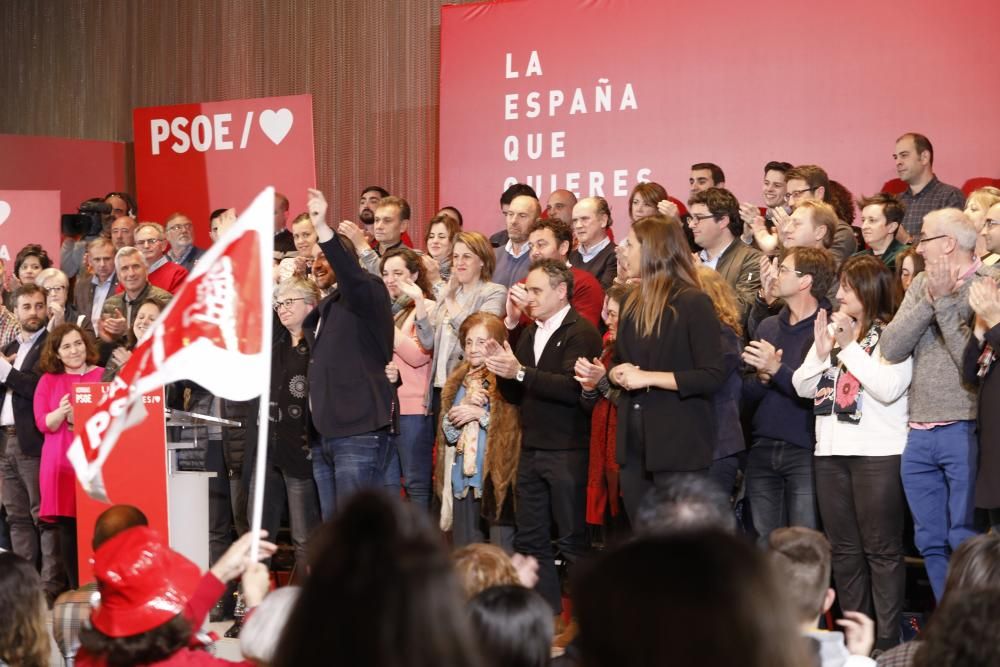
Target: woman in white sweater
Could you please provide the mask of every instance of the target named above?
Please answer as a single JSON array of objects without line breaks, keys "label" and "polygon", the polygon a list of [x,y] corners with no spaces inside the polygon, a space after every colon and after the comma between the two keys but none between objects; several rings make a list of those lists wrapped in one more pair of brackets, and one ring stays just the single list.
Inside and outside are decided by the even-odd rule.
[{"label": "woman in white sweater", "polygon": [[848,259],[841,268],[837,297],[840,307],[828,317],[821,310],[815,321],[815,342],[792,380],[799,396],[813,398],[817,441],[814,460],[817,500],[825,532],[833,547],[833,571],[837,595],[844,610],[863,612],[876,620],[877,648],[885,650],[899,643],[905,580],[903,543],[904,497],[900,479],[900,461],[907,437],[908,423],[907,392],[912,377],[912,359],[893,365],[884,360],[879,349],[880,334],[899,306],[901,294],[892,274],[877,257],[856,255]]}]

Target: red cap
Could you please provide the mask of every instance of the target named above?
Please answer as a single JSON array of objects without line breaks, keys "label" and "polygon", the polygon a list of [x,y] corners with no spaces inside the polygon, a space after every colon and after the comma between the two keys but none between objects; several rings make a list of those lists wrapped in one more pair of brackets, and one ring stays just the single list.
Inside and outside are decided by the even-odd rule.
[{"label": "red cap", "polygon": [[201,579],[200,569],[192,562],[169,548],[154,529],[138,526],[123,531],[106,542],[94,553],[94,572],[102,599],[91,615],[91,622],[96,629],[109,637],[125,637],[147,632],[181,614]]}]

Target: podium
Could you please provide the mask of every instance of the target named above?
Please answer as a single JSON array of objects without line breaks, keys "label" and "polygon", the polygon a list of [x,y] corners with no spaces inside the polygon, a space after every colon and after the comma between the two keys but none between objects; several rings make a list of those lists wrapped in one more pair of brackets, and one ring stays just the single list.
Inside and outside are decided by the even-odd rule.
[{"label": "podium", "polygon": [[[104,463],[103,478],[108,496],[113,503],[135,505],[146,515],[150,526],[167,538],[171,547],[184,555],[204,570],[208,568],[208,480],[215,473],[178,470],[176,456],[178,450],[200,446],[196,427],[213,423],[223,427],[240,426],[239,422],[166,408],[163,389],[144,395],[143,402],[148,415],[141,423],[124,433]],[[92,581],[91,548],[95,522],[98,516],[112,505],[91,499],[77,483],[77,513],[78,567],[81,584]],[[71,396],[75,424],[85,424],[107,390],[109,383],[82,383],[74,386]],[[177,437],[167,441],[167,425],[179,427]]]}]

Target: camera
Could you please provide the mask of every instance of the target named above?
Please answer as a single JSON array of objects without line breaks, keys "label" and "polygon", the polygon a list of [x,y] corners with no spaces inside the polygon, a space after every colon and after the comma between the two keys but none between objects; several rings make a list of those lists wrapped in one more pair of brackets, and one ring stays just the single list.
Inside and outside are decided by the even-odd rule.
[{"label": "camera", "polygon": [[76,214],[62,214],[61,219],[61,233],[65,236],[85,238],[97,237],[103,232],[103,221],[105,217],[110,216],[112,210],[110,205],[99,199],[90,199],[80,204]]}]

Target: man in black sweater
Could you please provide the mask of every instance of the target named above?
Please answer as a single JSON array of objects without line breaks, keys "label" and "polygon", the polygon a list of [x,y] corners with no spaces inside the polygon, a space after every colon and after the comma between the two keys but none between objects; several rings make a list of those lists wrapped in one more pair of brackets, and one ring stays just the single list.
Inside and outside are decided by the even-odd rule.
[{"label": "man in black sweater", "polygon": [[516,353],[507,342],[502,347],[494,342],[488,346],[486,366],[497,376],[499,390],[506,400],[519,406],[523,432],[516,486],[516,551],[536,557],[539,563],[538,589],[558,615],[561,610],[561,595],[552,542],[552,519],[556,528],[556,547],[570,563],[577,561],[586,551],[585,522],[590,416],[581,403],[581,387],[574,377],[575,362],[581,357],[592,359],[601,353],[601,338],[594,325],[578,314],[569,304],[573,294],[573,274],[563,261],[540,260],[532,265],[525,283],[528,299],[527,309],[534,322],[524,330],[516,342]]}]

